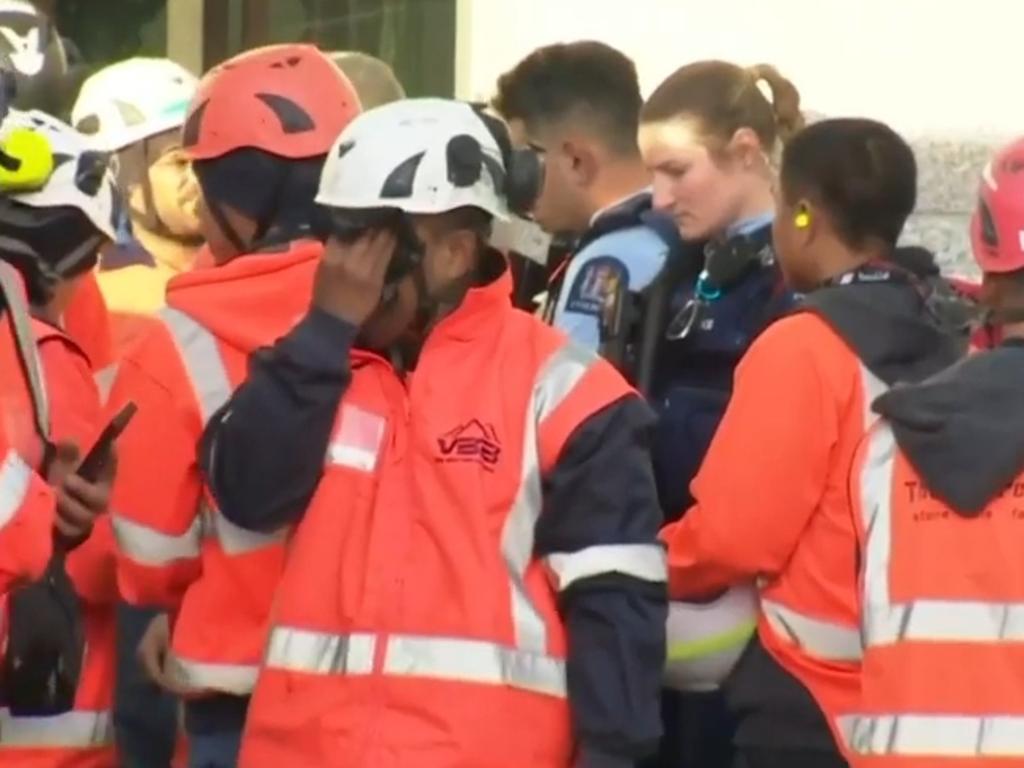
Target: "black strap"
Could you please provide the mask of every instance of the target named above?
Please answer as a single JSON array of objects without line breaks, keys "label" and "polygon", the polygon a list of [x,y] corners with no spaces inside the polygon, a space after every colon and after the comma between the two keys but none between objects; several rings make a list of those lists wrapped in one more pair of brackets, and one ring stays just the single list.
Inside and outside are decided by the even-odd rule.
[{"label": "black strap", "polygon": [[234,247],[239,254],[247,254],[248,248],[242,241],[237,232],[228,220],[222,208],[217,202],[211,201],[207,201],[207,208],[218,226]]},{"label": "black strap", "polygon": [[[252,239],[253,244],[249,249],[257,252],[268,238],[266,237],[277,220],[280,212],[279,210],[291,171],[291,164],[283,162],[278,165],[271,189],[271,193],[268,203],[261,212],[257,220],[257,226]],[[293,233],[281,232],[279,236],[291,241]]]},{"label": "black strap", "polygon": [[29,391],[37,433],[47,447],[51,445],[50,436],[51,425],[48,399],[31,322],[31,314],[21,292],[19,276],[13,266],[5,262],[0,262],[0,290],[2,290],[8,313],[12,335]]}]

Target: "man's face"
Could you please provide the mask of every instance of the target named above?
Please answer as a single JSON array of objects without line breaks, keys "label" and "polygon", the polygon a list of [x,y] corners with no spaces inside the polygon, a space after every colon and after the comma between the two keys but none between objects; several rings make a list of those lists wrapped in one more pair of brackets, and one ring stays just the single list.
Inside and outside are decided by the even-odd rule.
[{"label": "man's face", "polygon": [[184,238],[196,236],[199,232],[198,206],[200,197],[199,187],[192,170],[190,161],[181,146],[173,145],[163,151],[149,167],[148,174],[157,215],[171,233],[176,236]]},{"label": "man's face", "polygon": [[579,158],[575,155],[572,141],[557,129],[537,130],[531,133],[522,120],[514,119],[509,122],[510,134],[514,145],[519,148],[531,148],[542,154],[545,166],[543,186],[532,211],[533,219],[548,233],[554,235],[563,234],[578,235],[587,229],[591,215],[585,181],[579,172]]},{"label": "man's face", "polygon": [[[422,247],[422,264],[415,269],[422,270],[422,283],[411,273],[400,279],[394,287],[385,289],[381,303],[364,324],[360,336],[360,343],[373,349],[387,349],[409,335],[417,318],[417,312],[423,300],[440,302],[442,311],[450,308],[462,298],[452,287],[464,285],[476,262],[476,253],[479,245],[477,235],[470,230],[454,229],[447,227],[443,216],[417,215],[411,217],[413,230]],[[334,237],[327,242],[328,249],[342,247]],[[422,290],[427,292],[426,296],[420,295]]]}]

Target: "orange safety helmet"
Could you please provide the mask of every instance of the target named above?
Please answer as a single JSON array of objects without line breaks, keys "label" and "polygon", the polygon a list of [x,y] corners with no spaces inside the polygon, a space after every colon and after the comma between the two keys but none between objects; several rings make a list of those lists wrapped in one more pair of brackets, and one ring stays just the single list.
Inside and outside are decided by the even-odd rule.
[{"label": "orange safety helmet", "polygon": [[303,44],[283,44],[263,47],[242,53],[217,66],[205,75],[190,105],[183,129],[183,146],[193,160],[212,160],[239,149],[250,148],[288,159],[304,159],[326,154],[345,127],[362,109],[354,87],[333,62],[315,46]]}]

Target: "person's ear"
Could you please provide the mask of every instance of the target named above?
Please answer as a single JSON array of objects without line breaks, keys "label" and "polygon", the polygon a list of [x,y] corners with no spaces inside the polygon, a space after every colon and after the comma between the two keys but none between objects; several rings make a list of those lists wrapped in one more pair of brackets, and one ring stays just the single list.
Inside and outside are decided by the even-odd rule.
[{"label": "person's ear", "polygon": [[792,224],[799,240],[805,245],[813,241],[819,231],[820,221],[820,212],[816,211],[808,200],[800,200],[791,210]]},{"label": "person's ear", "polygon": [[570,139],[563,143],[563,152],[568,160],[570,174],[577,187],[589,187],[597,177],[599,168],[599,161],[595,150],[585,141]]},{"label": "person's ear", "polygon": [[477,235],[470,230],[460,229],[449,233],[444,237],[434,262],[434,269],[440,283],[444,284],[459,280],[472,271],[475,267],[479,244]]},{"label": "person's ear", "polygon": [[794,226],[799,230],[806,230],[810,228],[812,221],[810,210],[808,206],[804,203],[800,203],[797,207],[794,217]]},{"label": "person's ear", "polygon": [[728,145],[728,151],[739,167],[746,171],[753,170],[765,162],[765,152],[760,140],[755,131],[748,127],[740,127],[733,135]]}]

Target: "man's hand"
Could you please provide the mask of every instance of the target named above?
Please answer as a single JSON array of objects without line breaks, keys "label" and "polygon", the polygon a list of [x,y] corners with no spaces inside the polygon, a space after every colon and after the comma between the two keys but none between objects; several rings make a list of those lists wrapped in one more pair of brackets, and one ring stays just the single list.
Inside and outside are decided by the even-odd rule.
[{"label": "man's hand", "polygon": [[173,679],[167,670],[167,661],[170,644],[170,629],[168,617],[165,613],[155,617],[149,624],[137,649],[137,658],[148,678],[161,688],[177,695],[181,695],[185,692]]},{"label": "man's hand", "polygon": [[48,474],[48,481],[57,493],[56,516],[54,526],[57,538],[69,552],[87,539],[97,518],[108,510],[111,489],[116,469],[116,455],[112,454],[96,482],[89,482],[74,473],[81,459],[77,446],[69,443],[58,444]]},{"label": "man's hand", "polygon": [[395,234],[386,230],[374,230],[368,232],[353,243],[342,243],[336,238],[329,239],[315,277],[313,296],[314,306],[355,326],[361,326],[379,304],[383,288],[385,276],[396,246]]}]

